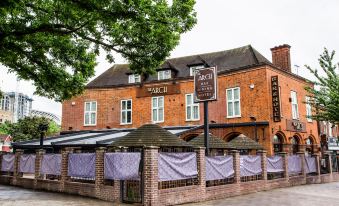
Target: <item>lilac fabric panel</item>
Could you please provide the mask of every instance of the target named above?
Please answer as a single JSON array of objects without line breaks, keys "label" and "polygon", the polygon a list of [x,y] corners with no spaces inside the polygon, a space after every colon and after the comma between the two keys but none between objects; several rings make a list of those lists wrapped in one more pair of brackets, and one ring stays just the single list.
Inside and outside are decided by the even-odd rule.
[{"label": "lilac fabric panel", "polygon": [[139,180],[139,167],[141,158],[141,154],[139,153],[106,153],[104,157],[104,175],[105,179],[120,180]]},{"label": "lilac fabric panel", "polygon": [[290,174],[294,174],[299,173],[302,171],[301,164],[301,159],[299,155],[291,155],[293,156],[288,156],[288,171]]},{"label": "lilac fabric panel", "polygon": [[61,162],[62,158],[61,154],[44,154],[42,158],[41,166],[40,170],[41,174],[62,175],[61,174]]},{"label": "lilac fabric panel", "polygon": [[69,154],[68,169],[68,176],[74,177],[87,178],[95,178],[95,170],[96,154],[94,153],[71,153],[73,154]]},{"label": "lilac fabric panel", "polygon": [[261,160],[261,156],[257,156],[243,155],[244,156],[240,156],[240,175],[241,177],[246,176],[250,176],[257,175],[262,173]]},{"label": "lilac fabric panel", "polygon": [[189,152],[185,153],[159,153],[158,165],[159,175],[159,181],[165,181],[176,180],[187,179],[197,177],[198,173],[197,168],[197,164],[196,153],[192,152]]},{"label": "lilac fabric panel", "polygon": [[306,173],[313,173],[317,172],[316,163],[316,158],[314,157],[305,157],[306,169]]},{"label": "lilac fabric panel", "polygon": [[13,154],[6,154],[2,156],[1,169],[1,171],[13,172],[14,170],[15,155]]},{"label": "lilac fabric panel", "polygon": [[207,157],[206,155],[206,162],[205,160],[206,166],[206,181],[213,180],[218,180],[228,178],[234,175],[233,162],[233,156],[221,156]]},{"label": "lilac fabric panel", "polygon": [[26,173],[35,173],[35,163],[36,155],[32,154],[24,154],[20,156],[19,168],[19,172]]},{"label": "lilac fabric panel", "polygon": [[267,172],[273,173],[278,172],[282,172],[284,171],[283,162],[283,158],[280,156],[274,156],[270,157],[267,157]]}]

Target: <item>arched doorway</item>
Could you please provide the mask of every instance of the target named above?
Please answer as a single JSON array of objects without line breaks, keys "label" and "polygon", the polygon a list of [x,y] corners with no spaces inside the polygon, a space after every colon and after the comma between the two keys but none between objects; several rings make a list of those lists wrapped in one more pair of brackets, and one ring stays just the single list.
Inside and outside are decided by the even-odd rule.
[{"label": "arched doorway", "polygon": [[295,154],[299,151],[299,147],[300,141],[298,136],[294,135],[291,139],[292,151],[293,154]]},{"label": "arched doorway", "polygon": [[242,133],[236,132],[230,132],[232,133],[228,133],[224,138],[225,141],[228,142],[229,142],[241,134]]},{"label": "arched doorway", "polygon": [[273,147],[274,153],[278,153],[283,151],[283,142],[284,144],[283,138],[281,134],[278,133],[274,135],[273,138]]}]

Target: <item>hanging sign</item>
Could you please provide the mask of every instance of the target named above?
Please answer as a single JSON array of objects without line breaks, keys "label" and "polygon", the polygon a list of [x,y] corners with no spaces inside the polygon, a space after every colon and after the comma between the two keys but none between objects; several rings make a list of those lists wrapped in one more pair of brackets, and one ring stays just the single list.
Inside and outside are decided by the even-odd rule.
[{"label": "hanging sign", "polygon": [[194,102],[211,101],[217,100],[217,74],[216,67],[209,67],[211,68],[206,68],[196,69],[194,73]]},{"label": "hanging sign", "polygon": [[281,120],[280,102],[279,85],[278,80],[278,76],[272,76],[271,79],[272,96],[273,114],[273,118],[274,122],[280,122]]}]

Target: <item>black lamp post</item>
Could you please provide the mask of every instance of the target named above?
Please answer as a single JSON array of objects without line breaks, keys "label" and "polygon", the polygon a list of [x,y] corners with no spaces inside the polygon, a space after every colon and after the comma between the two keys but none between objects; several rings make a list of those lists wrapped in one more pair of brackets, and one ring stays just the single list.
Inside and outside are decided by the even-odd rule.
[{"label": "black lamp post", "polygon": [[42,149],[43,145],[43,141],[45,134],[48,129],[48,123],[43,123],[41,124],[40,124],[38,128],[40,132],[40,146]]}]

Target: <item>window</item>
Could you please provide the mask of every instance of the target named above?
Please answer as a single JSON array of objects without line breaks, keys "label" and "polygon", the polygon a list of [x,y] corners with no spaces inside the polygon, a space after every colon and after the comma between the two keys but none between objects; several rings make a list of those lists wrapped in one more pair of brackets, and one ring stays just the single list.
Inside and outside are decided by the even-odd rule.
[{"label": "window", "polygon": [[171,70],[165,70],[161,71],[158,71],[158,80],[170,79],[171,77]]},{"label": "window", "polygon": [[87,126],[92,126],[96,125],[96,120],[97,106],[97,102],[93,101],[91,102],[85,102],[85,106],[84,121],[84,125]]},{"label": "window", "polygon": [[311,115],[312,117],[312,111],[310,101],[310,97],[306,96],[306,117],[308,122],[312,122]]},{"label": "window", "polygon": [[140,83],[140,81],[141,79],[139,74],[130,74],[129,77],[129,83]]},{"label": "window", "polygon": [[295,91],[291,91],[291,95],[292,111],[292,118],[294,119],[298,119],[299,117],[298,108],[297,97],[297,93]]},{"label": "window", "polygon": [[121,100],[121,119],[120,123],[123,124],[131,124],[132,122],[132,100]]},{"label": "window", "polygon": [[196,66],[191,66],[190,69],[190,76],[194,76],[194,74],[195,70],[199,69],[204,68],[204,65],[200,65]]},{"label": "window", "polygon": [[231,88],[226,90],[227,100],[227,116],[228,118],[239,117],[241,116],[240,99],[240,88],[238,87],[234,88]]},{"label": "window", "polygon": [[164,120],[164,97],[162,96],[158,97],[152,97],[152,120],[154,123],[163,122]]},{"label": "window", "polygon": [[199,103],[194,103],[193,98],[193,94],[186,94],[186,121],[195,121],[200,119],[199,111]]}]

